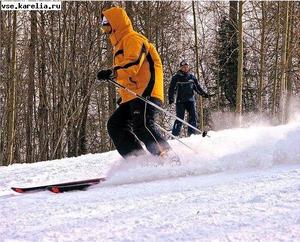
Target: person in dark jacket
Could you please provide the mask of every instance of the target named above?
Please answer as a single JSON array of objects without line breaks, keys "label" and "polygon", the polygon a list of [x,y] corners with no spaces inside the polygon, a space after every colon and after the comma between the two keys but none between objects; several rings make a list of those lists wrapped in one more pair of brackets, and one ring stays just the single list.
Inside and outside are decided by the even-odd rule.
[{"label": "person in dark jacket", "polygon": [[[197,127],[197,120],[196,111],[194,91],[206,98],[213,96],[204,92],[195,76],[189,72],[189,64],[184,60],[180,62],[180,69],[172,78],[169,89],[169,104],[174,103],[174,97],[176,93],[176,116],[184,120],[185,111],[187,111],[189,116],[188,121],[192,126]],[[173,127],[172,134],[176,136],[179,136],[182,127],[182,123],[178,120],[176,120]],[[194,134],[195,130],[189,127],[188,128],[188,135]]]}]

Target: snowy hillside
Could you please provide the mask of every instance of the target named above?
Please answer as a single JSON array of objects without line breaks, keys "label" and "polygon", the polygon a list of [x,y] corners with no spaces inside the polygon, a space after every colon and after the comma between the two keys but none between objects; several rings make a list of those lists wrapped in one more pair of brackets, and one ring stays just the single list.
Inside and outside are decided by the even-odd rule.
[{"label": "snowy hillside", "polygon": [[[7,167],[0,167],[0,241],[213,241],[300,241],[300,119],[298,118],[286,125],[273,127],[263,126],[210,132],[210,137],[193,136],[182,140],[198,151],[196,155],[174,140],[170,143],[182,160],[182,165],[174,166],[167,164],[162,165],[160,160],[154,159],[149,156],[123,161],[115,151],[102,154],[91,154],[80,157],[29,164],[17,164]],[[47,191],[29,194],[17,194],[10,190],[10,186],[28,186],[100,177],[108,175],[108,181],[84,191],[55,194]]]}]

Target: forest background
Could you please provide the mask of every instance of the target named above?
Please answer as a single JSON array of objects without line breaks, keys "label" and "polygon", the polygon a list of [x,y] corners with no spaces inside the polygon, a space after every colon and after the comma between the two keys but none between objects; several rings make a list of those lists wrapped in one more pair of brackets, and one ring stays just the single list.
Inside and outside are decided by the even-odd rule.
[{"label": "forest background", "polygon": [[[274,125],[285,123],[288,119],[293,107],[299,105],[300,79],[300,2],[294,1],[239,1],[119,1],[113,2],[85,1],[63,1],[61,11],[0,11],[0,165],[8,165],[14,163],[30,163],[45,160],[77,156],[89,153],[99,153],[114,149],[106,131],[106,122],[116,107],[117,93],[114,85],[96,82],[96,74],[98,70],[111,67],[112,63],[111,47],[107,36],[101,34],[100,27],[101,10],[105,7],[114,5],[124,7],[131,19],[135,30],[145,35],[156,47],[161,57],[164,68],[164,83],[166,100],[171,78],[179,68],[179,62],[184,58],[190,63],[191,71],[199,80],[204,90],[217,95],[208,99],[197,98],[197,108],[199,120],[199,129],[204,130],[215,130],[237,126],[246,126],[259,120],[266,120]],[[174,120],[165,115],[159,115],[158,124],[170,130]],[[166,101],[163,107],[174,113],[174,106],[169,106]]]}]

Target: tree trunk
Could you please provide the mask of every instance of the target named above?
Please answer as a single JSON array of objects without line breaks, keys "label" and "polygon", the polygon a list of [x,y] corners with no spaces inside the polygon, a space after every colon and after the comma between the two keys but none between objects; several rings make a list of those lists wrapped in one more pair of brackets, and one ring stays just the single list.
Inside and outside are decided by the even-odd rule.
[{"label": "tree trunk", "polygon": [[[91,72],[89,64],[85,65],[85,69],[83,73],[83,77],[84,81],[82,85],[82,106],[80,118],[80,122],[78,138],[78,155],[82,155],[87,153],[87,136],[86,131],[88,114],[88,110],[90,101],[91,90],[91,85],[89,81],[89,76],[91,76]],[[91,34],[93,30],[91,23],[92,20],[90,16],[88,23],[89,21],[89,35],[88,42],[90,43],[89,46],[88,50],[86,54],[87,59],[87,63],[91,58],[92,51],[92,47],[94,44],[94,40],[92,40],[92,36]]]},{"label": "tree trunk", "polygon": [[7,163],[5,164],[10,164],[14,163],[14,155],[15,137],[15,133],[16,111],[16,81],[17,83],[16,76],[16,38],[17,20],[16,11],[14,11],[13,14],[13,19],[12,40],[11,58],[10,69],[10,77],[8,90],[8,97],[7,130]]},{"label": "tree trunk", "polygon": [[229,58],[228,56],[227,71],[227,81],[226,90],[230,103],[230,107],[233,112],[236,108],[237,104],[237,86],[238,64],[238,43],[237,36],[238,22],[237,18],[238,2],[236,1],[230,1],[229,20],[229,26],[228,47],[230,51],[231,52]]},{"label": "tree trunk", "polygon": [[33,106],[35,91],[34,79],[35,65],[35,58],[36,60],[35,50],[37,35],[37,15],[36,11],[32,11],[30,12],[31,20],[31,36],[29,48],[29,56],[28,67],[29,71],[28,80],[27,105],[26,124],[26,163],[32,163],[34,160],[34,148],[33,143],[34,145],[33,138],[34,129],[33,122],[33,110],[34,106]]},{"label": "tree trunk", "polygon": [[[67,65],[67,50],[69,35],[69,26],[67,23],[67,17],[68,19],[67,13],[69,10],[69,4],[66,4],[64,9],[61,11],[62,17],[62,25],[59,30],[60,32],[59,36],[63,35],[60,39],[60,43],[61,49],[59,57],[59,64],[57,65],[58,73],[57,97],[56,104],[54,107],[53,120],[55,120],[53,124],[53,136],[51,156],[52,159],[57,159],[63,157],[64,150],[63,146],[63,142],[61,137],[64,131],[65,117],[65,106],[66,100],[65,96],[64,89],[66,85]],[[51,61],[55,63],[55,60]],[[54,38],[54,36],[51,37]]]},{"label": "tree trunk", "polygon": [[[116,108],[116,88],[113,84],[109,84],[108,87],[109,104],[109,108],[108,112],[110,116],[115,110]],[[108,59],[109,63],[112,63],[113,61],[113,56],[111,55],[110,56]],[[114,147],[114,145],[112,141],[110,141],[110,149],[113,149]],[[112,49],[110,45],[109,46],[108,51],[111,53],[112,51]]]},{"label": "tree trunk", "polygon": [[45,13],[42,11],[40,11],[41,19],[41,25],[40,29],[41,43],[40,41],[41,49],[40,55],[39,72],[39,79],[38,83],[39,97],[38,115],[39,139],[38,146],[39,144],[39,153],[38,160],[41,161],[49,159],[48,152],[48,115],[47,98],[47,94],[46,71],[46,45],[45,22]]},{"label": "tree trunk", "polygon": [[69,89],[68,106],[69,104],[68,110],[69,108],[68,117],[67,129],[68,157],[78,156],[77,155],[77,132],[76,117],[75,113],[76,111],[77,99],[78,85],[78,81],[75,76],[76,66],[75,59],[76,61],[76,45],[78,25],[78,20],[79,16],[78,14],[79,10],[79,6],[80,6],[78,2],[74,2],[71,4],[75,4],[75,9],[73,25],[74,24],[72,31],[72,38],[70,42],[71,56],[70,62],[71,67],[70,68]]},{"label": "tree trunk", "polygon": [[277,13],[276,34],[276,38],[275,57],[275,65],[274,70],[275,70],[273,83],[272,98],[272,109],[271,107],[272,116],[275,117],[277,100],[278,95],[277,97],[278,75],[278,57],[279,47],[280,29],[280,2],[278,2],[277,5]]},{"label": "tree trunk", "polygon": [[[4,94],[0,96],[0,166],[5,164],[4,163],[4,152],[5,134],[4,126],[5,114],[5,107],[6,99],[5,94]],[[5,25],[5,16],[4,11],[0,11],[0,32],[2,37],[5,38],[7,37],[7,33]],[[0,44],[0,58],[2,65],[2,67],[0,67],[0,73],[4,67],[5,62],[4,61],[4,52],[3,50],[7,44],[7,42],[3,43]],[[3,69],[3,71],[4,75],[0,75],[0,83],[3,83],[5,87],[5,85],[6,73],[5,74]],[[4,87],[3,87],[4,90],[6,88]]]},{"label": "tree trunk", "polygon": [[289,26],[288,22],[289,18],[289,2],[287,1],[288,2],[283,2],[284,18],[284,29],[282,37],[282,44],[281,65],[281,73],[282,71],[280,86],[280,120],[283,125],[286,121],[286,115],[285,109],[287,108],[286,105],[287,96],[286,73],[286,67],[287,59],[286,61],[287,56],[288,30],[288,26]]},{"label": "tree trunk", "polygon": [[[290,8],[289,6],[290,12],[289,16],[288,29],[288,36],[287,41],[288,39],[287,50],[287,73],[286,78],[287,94],[286,107],[292,107],[291,106],[291,101],[293,92],[292,91],[293,84],[292,81],[292,74],[291,76],[292,68],[292,61],[294,46],[293,47],[294,39],[294,33],[293,29],[294,21],[294,2],[290,2]],[[285,110],[285,116],[288,121],[289,118],[289,109],[287,108]]]},{"label": "tree trunk", "polygon": [[[116,107],[116,98],[117,92],[116,94],[116,89],[115,85],[111,84],[109,84],[108,87],[109,106],[109,111],[108,109],[109,116],[115,111]],[[113,56],[114,55],[110,54],[107,59],[108,63],[107,62],[108,66],[112,66],[113,61]],[[112,53],[112,47],[110,43],[108,43],[108,53]],[[110,149],[113,149],[114,147],[114,145],[111,139],[110,140],[110,146],[109,144]]]},{"label": "tree trunk", "polygon": [[242,111],[243,105],[242,99],[243,79],[243,25],[242,21],[243,13],[243,1],[240,1],[239,4],[239,12],[238,31],[238,44],[239,48],[238,55],[238,69],[237,88],[237,97],[236,108],[236,112],[239,118],[239,122],[241,122]]},{"label": "tree trunk", "polygon": [[[195,46],[196,62],[196,69],[197,77],[198,81],[200,81],[199,64],[199,60],[198,43],[197,27],[196,14],[195,7],[195,3],[193,0],[192,2],[193,15],[193,19],[194,25],[193,23],[194,31]],[[200,128],[200,130],[203,130],[204,128],[204,123],[203,104],[203,100],[201,96],[200,95],[198,100],[199,110]]]},{"label": "tree trunk", "polygon": [[265,11],[265,4],[267,4],[263,1],[261,2],[262,12],[262,16],[261,23],[262,21],[261,38],[260,57],[260,63],[259,82],[258,101],[258,107],[259,113],[262,113],[263,111],[263,96],[264,80],[265,54],[265,30],[266,26]]}]

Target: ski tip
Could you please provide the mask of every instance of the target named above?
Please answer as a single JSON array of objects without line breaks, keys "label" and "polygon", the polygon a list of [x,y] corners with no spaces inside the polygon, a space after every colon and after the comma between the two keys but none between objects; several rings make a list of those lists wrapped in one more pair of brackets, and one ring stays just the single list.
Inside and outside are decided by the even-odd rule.
[{"label": "ski tip", "polygon": [[23,193],[24,192],[23,189],[19,188],[12,187],[11,189],[16,192],[19,193]]},{"label": "ski tip", "polygon": [[53,186],[49,188],[50,191],[54,193],[61,193],[60,189],[58,188],[60,187],[54,186]]}]

